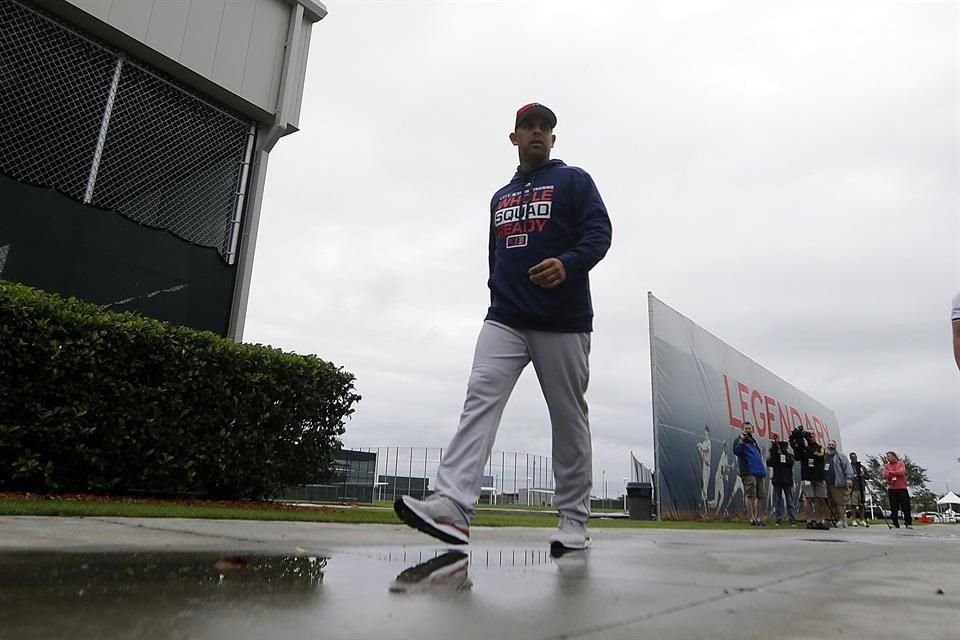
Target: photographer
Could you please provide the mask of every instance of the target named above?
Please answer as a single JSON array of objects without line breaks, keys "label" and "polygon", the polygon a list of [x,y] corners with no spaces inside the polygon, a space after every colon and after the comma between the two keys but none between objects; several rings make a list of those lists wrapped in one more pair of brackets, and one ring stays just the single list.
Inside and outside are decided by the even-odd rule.
[{"label": "photographer", "polygon": [[824,479],[824,459],[825,453],[823,447],[816,442],[813,434],[798,426],[791,434],[789,440],[796,459],[801,465],[802,494],[804,502],[806,525],[807,529],[818,529],[826,530],[830,527],[825,522],[828,511],[827,498],[827,488]]},{"label": "photographer", "polygon": [[856,453],[852,452],[849,455],[851,466],[854,475],[853,484],[848,502],[851,508],[853,522],[852,523],[854,527],[858,526],[869,527],[865,517],[864,505],[866,504],[865,493],[865,470],[863,466],[859,461]]},{"label": "photographer", "polygon": [[738,457],[740,475],[743,482],[746,507],[752,526],[764,526],[765,522],[760,517],[760,500],[766,501],[767,496],[765,479],[767,474],[761,450],[753,436],[753,425],[749,422],[744,422],[741,437],[735,442],[734,453]]},{"label": "photographer", "polygon": [[854,473],[846,456],[837,450],[837,442],[831,439],[828,443],[827,451],[824,461],[824,470],[832,521],[840,528],[847,528],[845,508],[850,490],[853,484]]},{"label": "photographer", "polygon": [[793,468],[795,460],[793,455],[789,451],[787,442],[778,440],[778,436],[774,433],[771,437],[773,442],[766,465],[772,469],[772,488],[773,492],[775,523],[778,526],[782,524],[785,513],[791,525],[796,524],[796,503],[793,488]]}]

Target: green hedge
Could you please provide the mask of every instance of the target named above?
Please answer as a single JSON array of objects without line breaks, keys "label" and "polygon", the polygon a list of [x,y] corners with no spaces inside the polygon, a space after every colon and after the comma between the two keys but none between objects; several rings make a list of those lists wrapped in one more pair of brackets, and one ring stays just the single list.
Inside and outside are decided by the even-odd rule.
[{"label": "green hedge", "polygon": [[353,375],[314,356],[302,356],[259,345],[237,344],[222,337],[130,314],[103,312],[96,306],[73,299],[66,299],[0,280],[0,489],[48,492],[140,493],[238,498],[271,496],[286,486],[314,482],[329,475],[346,420],[361,397],[354,392]]}]

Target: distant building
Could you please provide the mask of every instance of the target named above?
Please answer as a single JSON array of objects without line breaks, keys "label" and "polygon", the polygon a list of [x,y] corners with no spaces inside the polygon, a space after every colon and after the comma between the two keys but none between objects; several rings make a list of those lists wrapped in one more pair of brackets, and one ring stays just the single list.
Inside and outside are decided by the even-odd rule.
[{"label": "distant building", "polygon": [[378,484],[377,496],[383,496],[377,499],[392,500],[402,495],[409,495],[418,499],[423,499],[429,496],[432,492],[429,487],[429,478],[387,475],[379,475],[377,480]]},{"label": "distant building", "polygon": [[282,498],[288,500],[346,502],[358,502],[371,503],[374,498],[374,481],[376,466],[376,454],[344,449],[337,453],[334,463],[334,477],[328,482],[287,488],[283,493]]}]

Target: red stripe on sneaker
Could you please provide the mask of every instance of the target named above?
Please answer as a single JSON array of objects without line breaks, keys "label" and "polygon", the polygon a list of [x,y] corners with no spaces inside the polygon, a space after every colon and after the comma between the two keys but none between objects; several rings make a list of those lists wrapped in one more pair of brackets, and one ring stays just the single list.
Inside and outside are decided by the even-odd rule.
[{"label": "red stripe on sneaker", "polygon": [[441,525],[450,526],[456,529],[467,537],[469,537],[469,528],[465,528],[452,521],[435,520],[436,523]]}]

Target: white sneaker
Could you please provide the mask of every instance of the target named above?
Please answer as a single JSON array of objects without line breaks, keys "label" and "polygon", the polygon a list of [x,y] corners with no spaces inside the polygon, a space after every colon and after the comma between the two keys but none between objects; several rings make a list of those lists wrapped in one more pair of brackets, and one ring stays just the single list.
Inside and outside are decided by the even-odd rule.
[{"label": "white sneaker", "polygon": [[390,592],[401,593],[429,592],[434,593],[463,591],[472,588],[472,582],[468,576],[468,555],[460,551],[448,551],[447,553],[405,570],[398,575],[389,589]]},{"label": "white sneaker", "polygon": [[410,526],[450,544],[469,544],[469,521],[461,509],[450,499],[443,496],[434,495],[425,500],[418,500],[409,496],[402,496],[395,501],[394,508],[396,515],[405,523]]},{"label": "white sneaker", "polygon": [[856,520],[852,520],[850,524],[854,527],[859,527],[860,525],[858,521]]},{"label": "white sneaker", "polygon": [[585,524],[571,519],[566,516],[561,515],[558,527],[550,537],[551,551],[552,555],[561,555],[567,551],[576,550],[583,550],[590,546],[591,540]]}]

